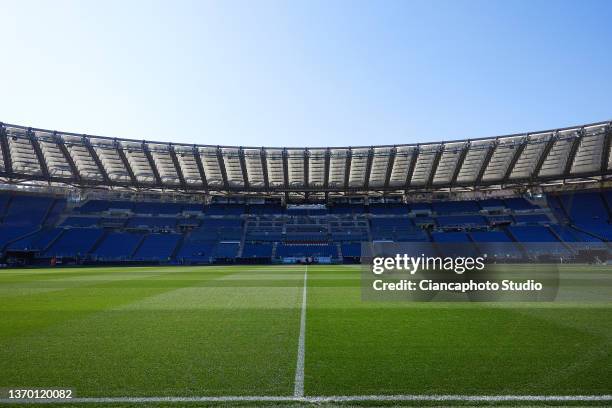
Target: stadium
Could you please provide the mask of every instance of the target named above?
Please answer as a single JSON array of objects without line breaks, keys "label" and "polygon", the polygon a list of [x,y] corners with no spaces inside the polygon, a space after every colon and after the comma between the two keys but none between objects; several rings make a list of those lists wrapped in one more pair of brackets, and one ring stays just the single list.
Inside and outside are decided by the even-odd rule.
[{"label": "stadium", "polygon": [[[330,264],[359,263],[362,242],[407,242],[512,243],[502,258],[547,256],[574,260],[582,250],[602,248],[612,235],[607,221],[612,207],[612,192],[606,190],[612,170],[610,159],[611,124],[603,122],[576,127],[489,138],[414,145],[357,147],[291,148],[185,145],[81,135],[3,124],[0,147],[3,155],[2,235],[3,254],[8,265],[23,265],[127,263],[183,265],[248,263],[257,264],[309,262]],[[554,252],[547,253],[529,242],[556,243]]]},{"label": "stadium", "polygon": [[[470,405],[609,404],[612,399],[611,317],[609,291],[593,302],[554,302],[538,304],[363,302],[359,283],[364,244],[459,244],[529,275],[540,263],[553,262],[572,275],[593,276],[600,288],[609,290],[612,277],[609,273],[612,203],[612,123],[602,122],[564,128],[485,138],[419,144],[308,148],[199,145],[85,135],[2,123],[0,137],[0,220],[1,269],[0,387],[72,389],[75,397],[61,402],[88,405],[188,404],[265,405],[313,404]],[[30,394],[25,402],[41,402]]]}]

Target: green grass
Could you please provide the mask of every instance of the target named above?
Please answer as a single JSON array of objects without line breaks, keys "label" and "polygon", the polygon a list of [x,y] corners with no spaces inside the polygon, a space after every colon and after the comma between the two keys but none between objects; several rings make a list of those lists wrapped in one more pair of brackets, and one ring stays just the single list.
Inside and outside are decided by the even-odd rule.
[{"label": "green grass", "polygon": [[[222,267],[167,267],[0,270],[0,387],[73,387],[78,397],[272,395],[284,396],[293,395],[304,271],[304,266],[231,266]],[[310,266],[308,280],[305,381],[305,395],[426,394],[541,394],[545,395],[612,394],[612,303],[549,303],[535,304],[362,302],[359,268],[343,266]],[[608,270],[584,266],[576,272],[605,275]]]}]

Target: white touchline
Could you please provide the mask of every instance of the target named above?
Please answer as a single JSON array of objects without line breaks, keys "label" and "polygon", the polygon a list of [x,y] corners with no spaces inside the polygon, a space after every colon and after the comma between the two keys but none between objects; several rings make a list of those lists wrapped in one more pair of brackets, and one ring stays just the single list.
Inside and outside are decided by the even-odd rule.
[{"label": "white touchline", "polygon": [[294,397],[304,397],[304,376],[305,354],[305,338],[306,316],[307,294],[307,281],[308,265],[305,265],[302,300],[300,323],[300,330],[298,343],[297,358],[295,377]]},{"label": "white touchline", "polygon": [[389,401],[456,401],[487,402],[518,401],[533,401],[537,402],[554,401],[612,401],[612,395],[446,395],[442,394],[422,395],[417,394],[411,395],[401,395],[394,395],[312,396],[303,397],[291,396],[216,396],[168,397],[92,397],[65,399],[10,399],[6,398],[0,399],[0,403],[97,403],[144,403],[167,402],[263,402],[267,401],[284,402],[309,402],[313,403],[332,402]]}]

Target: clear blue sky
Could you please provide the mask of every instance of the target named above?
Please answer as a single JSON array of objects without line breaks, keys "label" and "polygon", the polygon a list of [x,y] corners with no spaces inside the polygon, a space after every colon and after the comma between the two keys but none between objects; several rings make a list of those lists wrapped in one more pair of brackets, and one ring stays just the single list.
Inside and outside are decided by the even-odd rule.
[{"label": "clear blue sky", "polygon": [[185,2],[124,1],[0,1],[1,92],[0,97],[0,121],[31,126],[111,136],[213,144],[310,146],[392,144],[479,137],[577,124],[612,119],[612,1],[359,1],[315,0]]}]

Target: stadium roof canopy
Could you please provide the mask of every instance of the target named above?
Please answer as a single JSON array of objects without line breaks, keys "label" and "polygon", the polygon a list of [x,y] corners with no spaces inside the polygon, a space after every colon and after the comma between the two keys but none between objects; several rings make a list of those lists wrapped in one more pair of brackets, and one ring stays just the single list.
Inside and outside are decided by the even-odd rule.
[{"label": "stadium roof canopy", "polygon": [[103,137],[53,131],[1,123],[0,144],[0,177],[7,183],[39,182],[87,187],[98,187],[214,193],[298,194],[331,193],[336,194],[405,193],[411,191],[433,191],[455,189],[474,189],[561,182],[572,179],[601,179],[612,173],[611,150],[612,127],[609,121],[575,127],[476,139],[433,143],[375,146],[303,148],[194,145]]}]

